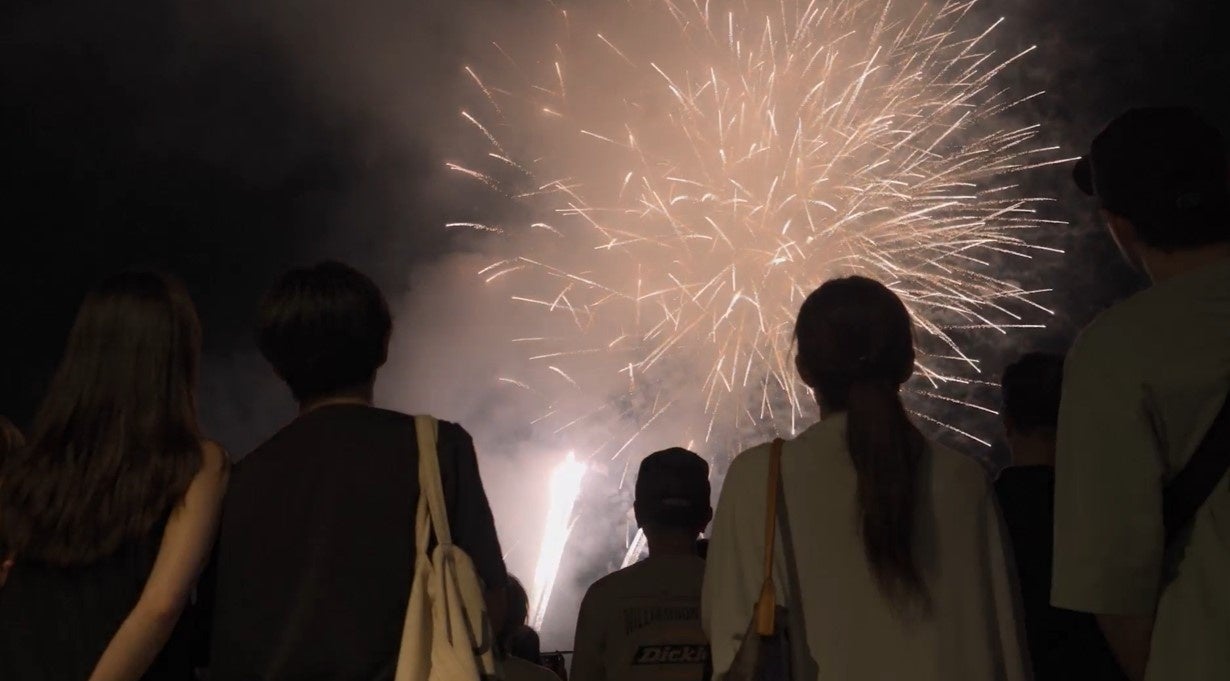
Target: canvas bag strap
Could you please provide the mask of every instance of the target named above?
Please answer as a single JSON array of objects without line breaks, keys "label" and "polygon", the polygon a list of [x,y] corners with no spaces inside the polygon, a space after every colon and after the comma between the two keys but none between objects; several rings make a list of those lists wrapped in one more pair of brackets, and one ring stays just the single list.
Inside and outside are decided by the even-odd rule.
[{"label": "canvas bag strap", "polygon": [[442,545],[452,544],[440,472],[437,447],[438,437],[438,420],[428,415],[415,416],[415,429],[418,443],[419,463],[420,513],[424,507],[422,501],[426,499],[426,510],[430,520],[430,524],[438,543]]},{"label": "canvas bag strap", "polygon": [[759,598],[756,604],[756,631],[759,636],[772,636],[775,630],[776,596],[773,575],[773,561],[777,522],[778,493],[780,488],[780,466],[783,440],[779,438],[773,441],[770,452],[766,495],[765,534],[765,549],[763,565],[764,580]]}]

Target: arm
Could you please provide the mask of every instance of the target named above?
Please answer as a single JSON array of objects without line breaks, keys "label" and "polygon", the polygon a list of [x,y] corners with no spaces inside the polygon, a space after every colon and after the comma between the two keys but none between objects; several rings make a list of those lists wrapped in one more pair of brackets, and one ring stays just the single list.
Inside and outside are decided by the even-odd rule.
[{"label": "arm", "polygon": [[189,485],[183,502],[171,512],[153,569],[136,604],[111,640],[90,677],[90,681],[135,680],[141,677],[164,646],[176,624],[212,546],[228,476],[229,464],[223,451],[215,443],[205,443],[202,467]]},{"label": "arm", "polygon": [[450,456],[441,462],[441,473],[453,542],[470,556],[486,588],[486,604],[493,631],[498,632],[502,630],[507,611],[507,574],[493,518],[480,474],[476,453],[471,436],[458,425],[441,421],[439,433],[439,450],[442,454],[447,446]]},{"label": "arm", "polygon": [[1154,619],[1152,615],[1138,616],[1098,615],[1098,622],[1116,659],[1130,681],[1143,681],[1149,657]]},{"label": "arm", "polygon": [[595,607],[593,586],[582,600],[574,636],[574,651],[569,677],[578,681],[605,681],[606,675],[603,661],[604,653],[603,628],[605,623]]},{"label": "arm", "polygon": [[1096,336],[1082,337],[1067,359],[1059,425],[1056,473],[1053,582],[1051,599],[1054,606],[1100,615],[1109,643],[1126,670],[1141,675],[1149,657],[1150,633],[1161,585],[1164,545],[1162,494],[1165,469],[1147,410],[1143,386],[1124,376],[1114,365],[1113,345]]}]

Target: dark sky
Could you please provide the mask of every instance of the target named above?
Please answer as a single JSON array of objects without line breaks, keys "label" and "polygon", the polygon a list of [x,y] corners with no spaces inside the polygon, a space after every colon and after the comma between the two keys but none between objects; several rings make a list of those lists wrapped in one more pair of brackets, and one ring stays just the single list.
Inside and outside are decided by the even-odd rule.
[{"label": "dark sky", "polygon": [[[371,273],[388,290],[403,290],[414,267],[449,249],[439,225],[463,197],[440,191],[440,149],[434,138],[455,109],[452,86],[465,51],[467,28],[500,3],[368,0],[349,2],[246,0],[240,3],[32,1],[9,0],[0,11],[0,120],[3,234],[0,251],[0,410],[24,424],[31,416],[84,289],[107,273],[136,266],[166,269],[186,279],[206,326],[207,375],[203,411],[214,434],[235,449],[249,446],[283,419],[289,404],[256,399],[276,390],[266,369],[252,357],[251,327],[256,296],[287,265],[329,257],[344,259]],[[1007,17],[1004,50],[1037,42],[1039,49],[1012,77],[1017,88],[1049,90],[1034,112],[1070,150],[1078,150],[1102,121],[1132,102],[1180,102],[1196,105],[1224,129],[1230,121],[1226,92],[1230,77],[1230,11],[1225,0],[984,0],[979,12]],[[1061,339],[1105,303],[1130,291],[1133,282],[1090,222],[1090,209],[1078,202],[1064,213],[1075,225],[1063,244],[1073,251],[1063,263],[1067,322],[1052,335]],[[1073,202],[1063,170],[1056,169],[1051,192]],[[506,14],[528,0],[507,1],[501,11]]]}]

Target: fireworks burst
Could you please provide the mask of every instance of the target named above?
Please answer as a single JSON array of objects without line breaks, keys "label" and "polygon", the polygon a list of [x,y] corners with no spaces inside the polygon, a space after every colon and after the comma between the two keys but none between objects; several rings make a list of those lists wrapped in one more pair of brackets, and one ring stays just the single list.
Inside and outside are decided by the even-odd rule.
[{"label": "fireworks burst", "polygon": [[[1027,290],[1002,278],[1008,260],[1023,270],[1043,247],[1029,243],[1031,232],[1057,223],[1038,212],[1046,198],[1027,196],[1016,182],[1021,171],[1063,161],[1037,141],[1039,125],[1009,125],[1007,112],[1022,101],[995,85],[996,75],[1030,50],[1003,59],[984,44],[995,25],[971,36],[961,28],[975,2],[951,2],[904,15],[874,0],[801,0],[710,2],[702,0],[625,0],[612,27],[583,29],[583,22],[555,7],[562,35],[543,81],[536,81],[497,43],[501,60],[490,78],[466,68],[483,104],[461,115],[487,147],[487,158],[449,167],[504,197],[529,217],[524,224],[453,223],[494,234],[521,253],[497,260],[481,273],[489,283],[511,286],[516,303],[568,326],[541,338],[522,339],[542,377],[509,382],[562,381],[580,390],[596,372],[619,373],[644,426],[666,413],[685,391],[703,404],[695,437],[768,426],[793,432],[799,416],[813,408],[792,371],[791,330],[798,306],[808,293],[831,276],[858,273],[882,280],[903,298],[913,317],[921,350],[912,395],[971,406],[960,387],[978,381],[979,361],[960,341],[971,333],[1004,333],[1013,328],[1036,327],[1048,313]],[[555,403],[547,413],[571,424],[583,420]],[[971,434],[922,409],[916,414],[978,440]],[[611,442],[614,459],[632,442]]]}]

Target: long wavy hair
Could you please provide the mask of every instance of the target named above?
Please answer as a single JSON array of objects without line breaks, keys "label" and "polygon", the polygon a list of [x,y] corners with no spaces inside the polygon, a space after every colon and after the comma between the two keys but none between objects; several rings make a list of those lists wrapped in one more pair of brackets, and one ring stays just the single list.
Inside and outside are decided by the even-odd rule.
[{"label": "long wavy hair", "polygon": [[926,445],[924,438],[909,419],[899,396],[900,386],[912,375],[915,356],[910,316],[900,299],[884,285],[861,276],[830,280],[810,295],[801,306],[795,329],[798,368],[805,382],[815,391],[824,411],[847,413],[847,448],[857,475],[857,499],[861,536],[868,562],[882,592],[898,607],[916,603],[926,606],[929,598],[915,558],[914,547],[917,480]]},{"label": "long wavy hair", "polygon": [[3,541],[18,559],[63,566],[91,563],[114,553],[120,546],[151,531],[180,500],[203,463],[195,400],[200,350],[200,325],[193,305],[182,285],[169,277],[150,273],[127,273],[108,278],[85,297],[67,341],[63,357],[33,423],[28,444],[8,459],[0,473],[0,521]]}]

